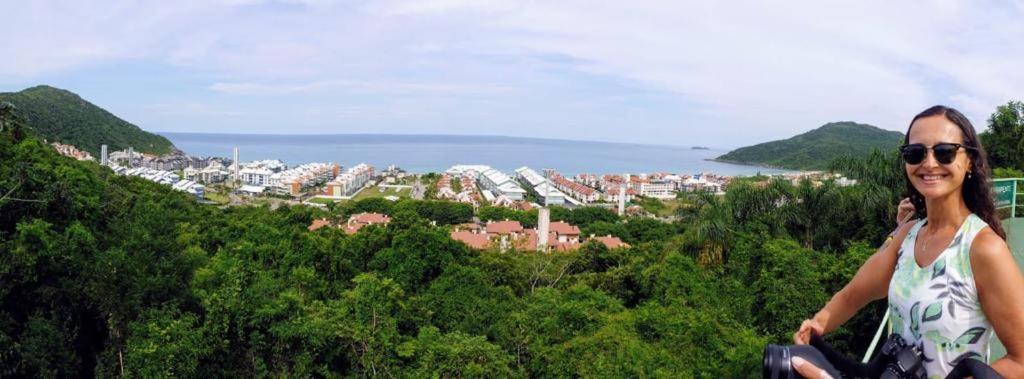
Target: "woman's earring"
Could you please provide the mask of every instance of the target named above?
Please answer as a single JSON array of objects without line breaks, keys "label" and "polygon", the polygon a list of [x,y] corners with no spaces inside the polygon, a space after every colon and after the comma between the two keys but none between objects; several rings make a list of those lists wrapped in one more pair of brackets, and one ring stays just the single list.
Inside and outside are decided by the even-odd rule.
[{"label": "woman's earring", "polygon": [[972,174],[973,173],[969,172],[967,174],[967,179],[971,179],[972,178]]}]

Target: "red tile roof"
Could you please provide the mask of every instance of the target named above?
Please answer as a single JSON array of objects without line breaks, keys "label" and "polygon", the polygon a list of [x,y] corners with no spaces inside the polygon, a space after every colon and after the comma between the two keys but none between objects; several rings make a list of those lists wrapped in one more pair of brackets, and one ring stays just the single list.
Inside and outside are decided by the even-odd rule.
[{"label": "red tile roof", "polygon": [[564,222],[558,221],[549,223],[549,231],[562,235],[579,235],[580,231],[578,227]]},{"label": "red tile roof", "polygon": [[485,249],[490,246],[491,243],[488,234],[478,234],[467,231],[455,231],[451,233],[451,238],[455,240],[463,242],[473,249]]},{"label": "red tile roof", "polygon": [[608,236],[602,236],[598,237],[591,238],[598,241],[602,243],[610,249],[613,249],[621,247],[630,247],[630,245],[623,242],[618,237]]},{"label": "red tile roof", "polygon": [[523,232],[523,228],[521,224],[517,221],[510,221],[506,220],[506,221],[489,222],[486,226],[486,232],[490,234],[509,234],[514,232],[519,233]]},{"label": "red tile roof", "polygon": [[513,243],[516,249],[521,251],[525,250],[532,251],[536,250],[539,242],[536,229],[527,229],[523,231],[523,236],[520,237]]},{"label": "red tile roof", "polygon": [[308,227],[309,232],[310,231],[314,231],[323,227],[332,225],[331,224],[331,222],[325,219],[315,219]]},{"label": "red tile roof", "polygon": [[361,213],[350,216],[349,223],[368,224],[383,224],[387,223],[391,220],[387,215],[376,213]]}]

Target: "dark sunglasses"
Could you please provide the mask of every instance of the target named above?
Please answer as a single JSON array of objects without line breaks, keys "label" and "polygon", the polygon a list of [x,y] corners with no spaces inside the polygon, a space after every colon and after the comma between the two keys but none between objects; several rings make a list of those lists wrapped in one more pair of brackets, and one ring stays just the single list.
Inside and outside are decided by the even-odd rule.
[{"label": "dark sunglasses", "polygon": [[932,151],[937,162],[941,164],[949,164],[953,162],[958,152],[961,147],[969,151],[975,150],[975,148],[956,143],[939,143],[929,148],[922,143],[904,145],[900,147],[901,156],[906,163],[913,165],[920,164],[926,158],[928,149]]}]

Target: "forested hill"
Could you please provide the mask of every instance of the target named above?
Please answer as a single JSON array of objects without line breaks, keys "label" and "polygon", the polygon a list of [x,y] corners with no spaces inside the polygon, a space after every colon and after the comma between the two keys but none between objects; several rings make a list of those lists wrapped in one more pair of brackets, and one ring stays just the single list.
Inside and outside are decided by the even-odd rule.
[{"label": "forested hill", "polygon": [[73,145],[92,154],[98,158],[101,144],[107,144],[111,152],[132,146],[136,151],[158,154],[170,153],[174,147],[169,140],[161,136],[147,132],[134,125],[83,99],[76,94],[62,89],[41,85],[13,93],[0,93],[0,102],[9,102],[17,107],[17,112],[34,129],[35,134],[52,142],[59,142]]},{"label": "forested hill", "polygon": [[[899,193],[865,187],[776,180],[765,186],[739,181],[731,183],[725,197],[701,192],[686,198],[675,223],[647,218],[621,218],[605,207],[551,208],[551,218],[578,225],[582,235],[614,235],[631,246],[614,249],[589,241],[578,250],[541,254],[491,249],[479,253],[450,237],[451,227],[474,218],[471,205],[444,201],[366,199],[335,204],[326,211],[305,206],[219,208],[200,204],[182,192],[136,177],[120,176],[94,162],[65,158],[31,134],[26,125],[0,108],[0,299],[0,377],[514,377],[758,377],[764,344],[789,342],[794,329],[845,284],[886,234]],[[828,337],[846,354],[863,353],[886,307],[878,301]],[[392,215],[389,224],[369,226],[350,236],[338,228],[307,229],[313,219],[326,218],[340,222],[361,211]],[[484,219],[537,220],[537,212],[483,206],[475,216]]]},{"label": "forested hill", "polygon": [[885,130],[869,125],[845,121],[829,123],[808,132],[783,140],[778,140],[740,148],[716,158],[717,161],[768,166],[789,169],[806,170],[825,169],[833,159],[846,155],[863,156],[876,149],[887,150],[896,149],[904,135],[900,132]]}]

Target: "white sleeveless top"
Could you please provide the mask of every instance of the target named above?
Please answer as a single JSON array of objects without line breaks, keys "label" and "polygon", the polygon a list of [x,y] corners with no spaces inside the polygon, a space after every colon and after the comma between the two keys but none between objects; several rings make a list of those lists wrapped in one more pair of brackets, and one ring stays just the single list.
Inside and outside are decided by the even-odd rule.
[{"label": "white sleeveless top", "polygon": [[915,259],[915,242],[921,227],[927,223],[927,218],[914,225],[902,243],[888,293],[892,332],[900,334],[906,342],[917,344],[923,353],[928,377],[944,378],[961,359],[977,359],[983,361],[987,359],[987,348],[992,328],[981,308],[969,258],[970,249],[974,238],[987,224],[972,212],[965,220],[947,248],[928,266],[920,267]]}]

